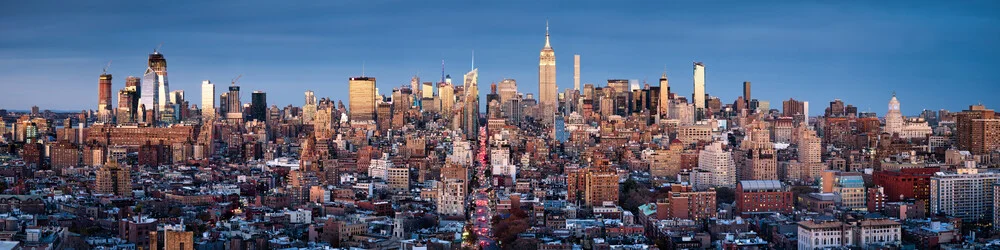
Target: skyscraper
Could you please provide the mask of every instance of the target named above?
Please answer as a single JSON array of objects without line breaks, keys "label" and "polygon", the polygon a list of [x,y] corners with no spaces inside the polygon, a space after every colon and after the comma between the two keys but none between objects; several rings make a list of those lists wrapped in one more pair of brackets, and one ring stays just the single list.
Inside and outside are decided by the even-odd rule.
[{"label": "skyscraper", "polygon": [[665,70],[659,80],[659,89],[660,87],[659,97],[658,101],[659,101],[658,107],[661,118],[665,118],[669,117],[669,105],[670,101],[669,99],[670,89]]},{"label": "skyscraper", "polygon": [[751,94],[751,82],[748,81],[744,81],[743,84],[743,96],[745,101],[748,102],[752,99]]},{"label": "skyscraper", "polygon": [[351,121],[374,121],[376,116],[375,103],[376,79],[372,77],[365,77],[353,77],[349,79],[349,112]]},{"label": "skyscraper", "polygon": [[98,106],[98,112],[103,112],[110,109],[112,105],[112,75],[110,74],[104,73],[100,75],[99,80]]},{"label": "skyscraper", "polygon": [[705,65],[701,62],[694,62],[694,90],[692,98],[695,109],[695,119],[700,120],[704,111],[705,107]]},{"label": "skyscraper", "polygon": [[227,121],[238,124],[243,124],[243,113],[242,104],[240,98],[240,88],[234,80],[229,88],[229,91],[226,96],[226,101],[225,105],[227,106],[226,111],[227,111],[226,116]]},{"label": "skyscraper", "polygon": [[545,45],[540,53],[539,62],[539,118],[542,124],[553,127],[555,109],[557,104],[556,69],[556,60],[554,51],[550,45],[548,22],[546,25]]},{"label": "skyscraper", "polygon": [[111,122],[113,117],[112,106],[112,74],[102,73],[99,78],[98,109],[98,121],[103,122]]},{"label": "skyscraper", "polygon": [[201,87],[202,91],[201,105],[203,118],[208,119],[213,119],[215,116],[215,85],[208,80],[204,80]]},{"label": "skyscraper", "polygon": [[167,80],[167,64],[164,56],[157,51],[155,51],[149,55],[148,66],[156,74],[157,102],[157,106],[161,111],[167,106],[169,98],[166,96],[170,93],[169,84]]},{"label": "skyscraper", "polygon": [[580,91],[580,55],[576,54],[578,55],[574,55],[574,90]]},{"label": "skyscraper", "polygon": [[466,139],[473,140],[479,135],[479,104],[478,79],[478,69],[474,68],[464,76],[464,82],[465,106],[463,112],[463,132],[465,133]]},{"label": "skyscraper", "polygon": [[266,93],[259,90],[252,93],[250,120],[266,121],[267,116],[267,112]]}]

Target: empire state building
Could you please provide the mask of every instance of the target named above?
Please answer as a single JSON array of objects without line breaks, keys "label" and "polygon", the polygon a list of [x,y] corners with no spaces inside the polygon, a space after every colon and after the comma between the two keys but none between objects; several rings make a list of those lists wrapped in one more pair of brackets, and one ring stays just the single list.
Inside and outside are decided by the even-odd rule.
[{"label": "empire state building", "polygon": [[554,51],[550,45],[549,38],[548,23],[546,23],[546,27],[545,44],[540,53],[539,62],[539,116],[541,123],[550,127],[554,126],[554,116],[557,106],[556,67],[556,60]]}]

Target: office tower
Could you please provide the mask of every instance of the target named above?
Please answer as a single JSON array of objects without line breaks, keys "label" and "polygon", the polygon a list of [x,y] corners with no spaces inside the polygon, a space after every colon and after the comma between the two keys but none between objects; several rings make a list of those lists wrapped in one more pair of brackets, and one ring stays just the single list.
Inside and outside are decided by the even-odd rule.
[{"label": "office tower", "polygon": [[156,82],[156,89],[157,99],[156,107],[160,110],[165,109],[168,103],[169,84],[167,78],[167,63],[164,56],[157,51],[155,51],[149,55],[148,65],[149,67],[147,71],[151,70],[155,74]]},{"label": "office tower", "polygon": [[502,79],[498,85],[499,101],[503,104],[515,98],[518,94],[516,79]]},{"label": "office tower", "polygon": [[1000,148],[1000,119],[997,118],[994,111],[982,105],[971,105],[968,110],[965,110],[956,114],[956,130],[957,138],[956,143],[959,150],[967,150],[974,154],[979,155],[987,154],[992,151]]},{"label": "office tower", "polygon": [[250,116],[249,120],[267,121],[267,110],[266,93],[262,91],[258,90],[252,93],[251,108]]},{"label": "office tower", "polygon": [[696,120],[701,120],[705,107],[705,67],[703,63],[699,62],[694,62],[694,90],[692,98],[695,109],[695,116]]},{"label": "office tower", "polygon": [[221,94],[220,93],[219,102],[220,103],[218,113],[225,117],[228,115],[229,107],[228,92],[225,92]]},{"label": "office tower", "polygon": [[539,94],[538,98],[539,108],[539,119],[544,126],[551,127],[554,125],[554,114],[557,106],[556,65],[556,60],[554,51],[550,45],[548,22],[546,24],[545,44],[540,53],[539,62]]},{"label": "office tower", "polygon": [[[455,91],[454,86],[447,82],[443,82],[439,84],[438,88],[440,103],[440,113],[445,114],[450,114],[454,107],[456,100]],[[450,116],[444,116],[449,119],[450,119]]]},{"label": "office tower", "polygon": [[661,118],[665,118],[669,116],[670,89],[665,70],[659,80],[659,90],[660,88],[659,96],[658,113]]},{"label": "office tower", "polygon": [[578,55],[574,55],[574,90],[580,91],[580,55],[576,54]]},{"label": "office tower", "polygon": [[202,95],[201,101],[202,115],[204,119],[209,120],[214,119],[215,115],[215,85],[208,80],[204,80],[201,87]]},{"label": "office tower", "polygon": [[1000,173],[990,172],[985,169],[976,168],[976,163],[972,161],[967,161],[965,168],[959,167],[955,173],[938,173],[930,178],[930,214],[942,214],[960,218],[967,222],[973,222],[983,219],[987,219],[993,215],[994,209],[992,200],[994,190],[992,186],[1000,181]]},{"label": "office tower", "polygon": [[752,99],[751,94],[751,82],[749,81],[744,81],[743,84],[743,94],[744,100],[750,100]]},{"label": "office tower", "polygon": [[349,112],[351,121],[374,121],[376,117],[375,103],[376,87],[376,79],[372,77],[353,77],[349,79]]},{"label": "office tower", "polygon": [[464,93],[465,94],[464,101],[465,106],[463,112],[463,131],[465,134],[467,140],[475,140],[479,134],[479,107],[478,76],[478,69],[472,69],[469,73],[465,74],[464,79],[465,82],[464,87],[465,88]]},{"label": "office tower", "polygon": [[118,162],[112,160],[98,170],[96,174],[96,189],[97,193],[108,194],[124,197],[131,197],[132,193],[132,182],[129,169],[119,167]]},{"label": "office tower", "polygon": [[233,81],[226,96],[226,101],[225,105],[227,106],[226,111],[226,120],[236,124],[243,124],[243,106],[241,102],[240,93],[240,86],[236,85],[236,81]]},{"label": "office tower", "polygon": [[[140,100],[139,104],[150,111],[155,114],[159,110],[158,106],[159,100],[158,102],[159,97],[158,78],[155,72],[152,68],[147,68],[147,69],[142,78],[140,90]],[[143,122],[148,123],[153,123],[154,121],[144,119]],[[139,113],[144,114],[147,110],[139,110]]]}]

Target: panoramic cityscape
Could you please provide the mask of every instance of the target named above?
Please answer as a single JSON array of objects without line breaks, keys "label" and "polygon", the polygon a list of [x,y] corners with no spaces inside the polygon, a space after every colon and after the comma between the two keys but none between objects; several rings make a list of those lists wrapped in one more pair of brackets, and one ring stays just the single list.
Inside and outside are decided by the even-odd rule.
[{"label": "panoramic cityscape", "polygon": [[[585,0],[569,14],[532,13],[509,27],[531,22],[530,37],[515,36],[531,48],[447,43],[444,58],[467,55],[460,63],[403,53],[407,67],[386,62],[372,50],[372,58],[343,59],[336,69],[314,73],[324,81],[316,84],[291,83],[315,74],[262,70],[243,60],[205,62],[199,59],[221,55],[186,47],[171,50],[172,37],[164,35],[156,42],[123,41],[149,51],[91,45],[109,56],[105,59],[23,58],[62,46],[38,41],[54,30],[15,29],[16,24],[50,18],[17,13],[0,19],[12,36],[0,39],[0,76],[6,75],[0,106],[0,249],[210,250],[263,249],[538,249],[542,250],[655,249],[1000,249],[1000,118],[991,95],[997,92],[995,59],[981,59],[998,52],[988,51],[952,82],[890,81],[830,63],[787,62],[789,77],[752,73],[766,80],[723,81],[745,72],[731,57],[715,57],[722,69],[713,69],[714,61],[682,56],[630,61],[594,51],[630,51],[640,58],[647,47],[581,38],[581,13],[601,10]],[[24,72],[68,62],[93,68],[70,82],[37,83]],[[966,27],[979,31],[1000,31],[1000,18],[972,11],[947,14],[989,20]],[[822,83],[788,84],[825,70],[859,72]],[[935,58],[913,44],[939,43],[918,40],[894,50],[917,57]],[[917,60],[885,70],[921,76],[921,61]],[[238,49],[267,37],[235,34]],[[844,6],[771,6],[808,12]],[[30,14],[41,7],[18,4],[13,9]],[[267,51],[297,51],[292,45],[269,47]],[[571,39],[560,37],[560,27],[573,30]],[[643,4],[625,3],[644,16]],[[790,50],[806,51],[813,43],[805,42]],[[883,18],[925,8],[876,15]],[[496,66],[515,57],[517,66]],[[415,42],[408,50],[419,50],[428,44]],[[849,53],[830,46],[827,54]],[[94,51],[68,56],[90,58]],[[868,5],[864,11],[891,7]],[[981,39],[999,41],[994,33]],[[337,27],[361,25],[345,21]],[[474,30],[467,36],[487,36]],[[775,53],[768,65],[785,53]]]}]

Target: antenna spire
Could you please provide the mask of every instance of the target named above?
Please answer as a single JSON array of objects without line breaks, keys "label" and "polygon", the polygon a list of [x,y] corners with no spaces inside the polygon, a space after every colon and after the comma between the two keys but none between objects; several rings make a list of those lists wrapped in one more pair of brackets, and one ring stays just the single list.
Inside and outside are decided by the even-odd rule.
[{"label": "antenna spire", "polygon": [[362,77],[365,77],[365,62],[363,59],[362,66]]},{"label": "antenna spire", "polygon": [[547,18],[546,21],[546,35],[545,33],[546,39],[545,48],[550,48],[549,33],[549,22]]},{"label": "antenna spire", "polygon": [[445,82],[445,62],[442,58],[441,65],[441,82]]},{"label": "antenna spire", "polygon": [[474,48],[472,51],[472,64],[471,62],[472,70],[476,69],[475,68],[475,57]]}]

